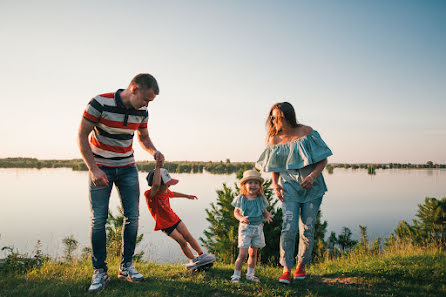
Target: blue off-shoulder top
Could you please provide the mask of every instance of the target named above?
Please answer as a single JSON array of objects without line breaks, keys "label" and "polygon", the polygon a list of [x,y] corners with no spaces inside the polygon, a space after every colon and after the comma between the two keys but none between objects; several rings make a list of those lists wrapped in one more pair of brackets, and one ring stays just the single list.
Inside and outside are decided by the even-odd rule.
[{"label": "blue off-shoulder top", "polygon": [[317,163],[332,155],[331,151],[322,139],[317,131],[313,130],[312,132],[291,142],[274,145],[268,145],[255,164],[257,168],[266,172],[276,172],[280,173],[280,177],[279,182],[285,190],[285,194],[284,201],[306,202],[323,196],[327,189],[322,173],[316,178],[311,189],[307,190],[303,189],[300,184],[305,177],[313,171]]},{"label": "blue off-shoulder top", "polygon": [[241,216],[248,216],[249,224],[252,225],[258,225],[264,221],[264,217],[263,212],[267,208],[268,202],[266,198],[262,195],[259,196],[255,199],[248,199],[243,195],[241,194],[235,197],[231,205],[237,208],[241,209]]}]

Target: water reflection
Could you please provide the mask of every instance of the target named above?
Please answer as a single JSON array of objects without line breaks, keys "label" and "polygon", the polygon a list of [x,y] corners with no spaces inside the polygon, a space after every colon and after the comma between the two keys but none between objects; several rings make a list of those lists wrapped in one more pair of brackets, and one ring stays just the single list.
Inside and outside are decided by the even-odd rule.
[{"label": "water reflection", "polygon": [[[0,247],[13,246],[21,252],[32,252],[37,240],[41,239],[44,251],[53,257],[62,256],[63,252],[62,239],[72,233],[82,246],[89,246],[89,222],[90,212],[88,198],[87,172],[75,172],[70,169],[0,169],[0,180],[2,189],[0,215]],[[359,236],[359,225],[368,226],[369,239],[388,236],[401,219],[412,221],[417,210],[417,204],[423,202],[425,197],[435,197],[440,198],[446,196],[446,170],[432,169],[394,169],[378,170],[376,175],[368,175],[366,170],[358,170],[335,168],[333,174],[324,174],[329,189],[322,204],[323,219],[328,222],[328,236],[330,231],[340,232],[343,225],[351,228],[355,238]],[[235,175],[215,175],[205,174],[174,174],[181,182],[175,186],[175,191],[197,195],[199,200],[173,199],[171,205],[196,238],[200,237],[207,226],[205,208],[218,197],[215,191],[221,187],[223,182],[232,186],[236,180]],[[143,249],[150,260],[157,262],[184,262],[184,258],[176,244],[162,233],[153,231],[154,222],[147,209],[141,194],[140,207],[140,233],[144,233],[144,242],[138,247]],[[116,189],[113,189],[110,203],[111,210],[115,212],[120,203]],[[144,173],[140,173],[140,188],[142,194],[147,188]]]}]

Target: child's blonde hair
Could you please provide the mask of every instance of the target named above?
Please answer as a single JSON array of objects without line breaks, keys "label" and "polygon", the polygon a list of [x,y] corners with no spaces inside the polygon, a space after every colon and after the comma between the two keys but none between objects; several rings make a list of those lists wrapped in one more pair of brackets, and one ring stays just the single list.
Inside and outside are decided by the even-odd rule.
[{"label": "child's blonde hair", "polygon": [[240,193],[240,194],[245,195],[249,192],[247,191],[246,187],[246,183],[251,180],[258,182],[260,186],[259,185],[259,189],[257,195],[264,195],[263,185],[262,184],[259,180],[255,179],[248,179],[243,183],[241,184]]}]

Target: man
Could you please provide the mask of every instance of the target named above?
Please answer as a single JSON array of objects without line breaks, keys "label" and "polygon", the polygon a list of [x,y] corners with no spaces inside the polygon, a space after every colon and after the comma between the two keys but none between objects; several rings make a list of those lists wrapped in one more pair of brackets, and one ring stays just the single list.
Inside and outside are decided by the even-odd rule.
[{"label": "man", "polygon": [[109,281],[106,261],[106,237],[105,226],[108,215],[109,200],[113,184],[118,188],[124,212],[123,234],[121,260],[118,275],[119,279],[126,279],[132,282],[140,282],[145,278],[135,268],[132,261],[136,243],[139,212],[139,190],[138,175],[132,148],[134,131],[137,132],[139,142],[144,149],[152,155],[157,162],[164,164],[164,155],[156,149],[149,136],[147,128],[148,115],[147,106],[159,93],[159,88],[156,80],[151,74],[139,74],[133,78],[127,89],[96,96],[89,103],[83,115],[78,134],[79,147],[83,158],[89,170],[90,183],[89,192],[92,215],[91,231],[92,257],[94,272],[91,285],[88,291],[96,291],[104,288]]}]

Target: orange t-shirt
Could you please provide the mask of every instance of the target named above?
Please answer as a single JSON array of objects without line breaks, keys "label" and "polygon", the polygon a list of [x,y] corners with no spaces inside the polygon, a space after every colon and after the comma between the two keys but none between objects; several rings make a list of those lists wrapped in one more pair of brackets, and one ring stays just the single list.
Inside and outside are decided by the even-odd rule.
[{"label": "orange t-shirt", "polygon": [[150,212],[155,220],[156,224],[154,230],[159,230],[167,228],[177,223],[180,219],[173,211],[170,206],[170,198],[175,196],[168,188],[166,193],[160,193],[156,195],[152,198],[150,194],[151,190],[152,189],[148,189],[145,193],[146,202]]}]

